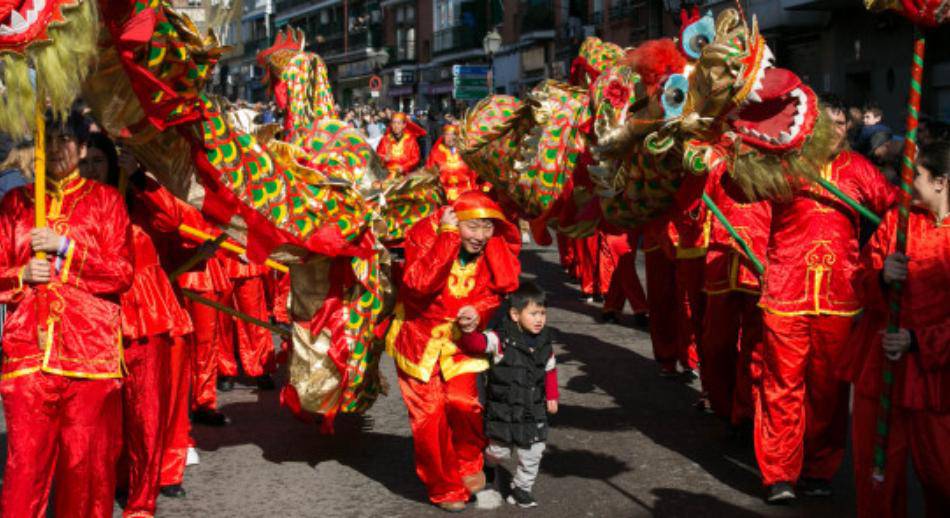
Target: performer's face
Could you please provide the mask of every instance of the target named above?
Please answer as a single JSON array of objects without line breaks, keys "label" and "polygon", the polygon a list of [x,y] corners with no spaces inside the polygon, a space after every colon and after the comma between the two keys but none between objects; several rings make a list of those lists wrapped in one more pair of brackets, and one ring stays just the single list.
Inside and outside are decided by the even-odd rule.
[{"label": "performer's face", "polygon": [[916,169],[913,185],[915,190],[915,197],[921,201],[926,207],[935,212],[939,212],[948,195],[948,189],[950,189],[950,182],[946,176],[933,176],[930,170],[919,164]]},{"label": "performer's face", "polygon": [[445,133],[443,137],[444,142],[447,147],[452,148],[456,146],[457,140],[457,135],[453,132]]},{"label": "performer's face", "polygon": [[98,147],[88,147],[86,157],[79,163],[80,172],[83,177],[103,183],[107,182],[108,178],[109,163],[105,154]]},{"label": "performer's face", "polygon": [[460,222],[459,229],[462,245],[466,252],[477,255],[482,253],[489,239],[493,236],[494,228],[493,222],[489,219],[474,219]]},{"label": "performer's face", "polygon": [[404,120],[400,118],[396,118],[391,121],[390,126],[394,136],[398,137],[402,135],[403,131],[405,130],[406,124]]},{"label": "performer's face", "polygon": [[846,115],[843,111],[830,108],[826,108],[826,113],[831,120],[833,132],[833,150],[840,150],[845,141],[847,134],[847,120]]},{"label": "performer's face", "polygon": [[54,178],[62,178],[68,175],[78,167],[80,161],[85,154],[86,147],[79,144],[75,137],[65,135],[61,133],[51,132],[48,139],[47,145],[48,165],[47,169],[50,176]]},{"label": "performer's face", "polygon": [[526,307],[520,310],[516,308],[511,308],[509,314],[513,321],[517,323],[522,331],[534,335],[541,333],[546,323],[546,307],[530,300]]}]

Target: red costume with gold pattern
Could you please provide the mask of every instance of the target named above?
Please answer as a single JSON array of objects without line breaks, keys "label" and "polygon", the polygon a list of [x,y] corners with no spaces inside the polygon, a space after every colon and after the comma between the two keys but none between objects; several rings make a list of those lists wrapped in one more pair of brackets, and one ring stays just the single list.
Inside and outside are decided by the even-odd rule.
[{"label": "red costume with gold pattern", "polygon": [[409,232],[406,242],[406,265],[398,298],[395,318],[387,338],[387,350],[394,358],[399,371],[399,384],[409,412],[413,435],[417,474],[427,487],[430,500],[435,503],[467,501],[470,496],[462,479],[478,474],[483,467],[483,450],[487,444],[476,387],[476,374],[488,368],[487,359],[467,356],[456,344],[461,335],[455,321],[461,307],[472,306],[477,309],[483,326],[500,303],[503,295],[517,288],[520,269],[517,254],[520,249],[520,232],[506,221],[497,205],[480,192],[471,191],[462,195],[453,206],[460,221],[471,219],[493,219],[496,230],[480,255],[469,258],[463,265],[464,255],[458,228],[439,226],[445,208],[416,224]]},{"label": "red costume with gold pattern", "polygon": [[950,507],[950,389],[950,241],[950,216],[938,222],[935,215],[922,207],[912,207],[907,234],[908,275],[902,291],[901,327],[910,330],[914,338],[912,349],[893,365],[894,379],[885,477],[883,485],[874,485],[871,478],[877,421],[882,391],[882,371],[885,360],[881,343],[888,312],[888,296],[881,277],[884,259],[895,251],[898,210],[890,211],[864,251],[860,270],[854,279],[865,312],[849,342],[841,371],[855,386],[853,412],[852,439],[857,497],[857,513],[859,517],[902,517],[907,515],[907,459],[909,455],[922,488],[928,516],[938,516]]},{"label": "red costume with gold pattern", "polygon": [[445,135],[449,133],[457,134],[457,126],[448,124],[443,130],[443,134],[436,142],[431,150],[426,164],[427,168],[437,170],[443,189],[446,195],[446,201],[450,203],[455,201],[460,194],[478,188],[476,175],[462,159],[456,147],[448,147],[443,140]]},{"label": "red costume with gold pattern", "polygon": [[[758,379],[761,367],[756,359],[761,357],[762,329],[761,310],[758,306],[760,285],[757,271],[740,247],[717,219],[710,217],[710,241],[705,263],[704,282],[706,297],[705,315],[701,345],[702,368],[701,373],[702,385],[708,396],[711,408],[718,415],[736,425],[754,417],[753,382]],[[745,197],[726,174],[720,173],[709,177],[706,191],[741,237],[752,249],[759,261],[764,259],[770,231],[771,205],[764,201],[744,203]]]},{"label": "red costume with gold pattern", "polygon": [[[131,229],[123,200],[115,189],[84,179],[74,173],[60,182],[51,182],[47,202],[49,227],[70,241],[62,256],[53,256],[52,282],[40,287],[22,284],[23,269],[33,255],[30,232],[34,225],[33,186],[9,192],[0,206],[0,300],[10,308],[3,332],[3,374],[0,386],[6,419],[8,451],[0,510],[4,516],[45,516],[51,481],[56,480],[55,512],[57,516],[112,516],[115,482],[115,466],[121,443],[121,380],[123,373],[119,295],[130,287],[133,279]],[[45,291],[45,304],[37,298]]]},{"label": "red costume with gold pattern", "polygon": [[376,151],[389,173],[391,178],[396,176],[409,174],[417,168],[421,160],[421,155],[417,139],[425,135],[425,131],[402,113],[395,113],[392,118],[405,120],[406,127],[401,136],[397,139],[389,127],[377,146]]},{"label": "red costume with gold pattern", "polygon": [[[816,185],[808,185],[787,202],[773,202],[771,232],[767,255],[767,268],[761,300],[765,333],[763,356],[762,389],[756,403],[755,443],[757,459],[765,485],[797,481],[800,476],[830,480],[843,459],[847,426],[848,387],[833,374],[850,332],[853,318],[862,308],[851,284],[858,262],[858,215],[849,207]],[[896,191],[872,164],[856,153],[845,151],[824,167],[821,174],[848,195],[877,213],[883,213],[895,200]]]}]

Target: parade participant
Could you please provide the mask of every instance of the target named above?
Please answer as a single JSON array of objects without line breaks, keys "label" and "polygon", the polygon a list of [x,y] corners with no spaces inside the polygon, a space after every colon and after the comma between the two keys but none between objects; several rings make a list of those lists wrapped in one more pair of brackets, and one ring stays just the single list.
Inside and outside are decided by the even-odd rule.
[{"label": "parade participant", "polygon": [[[122,387],[123,411],[123,448],[119,486],[127,488],[128,497],[123,516],[128,517],[150,517],[155,515],[159,487],[165,422],[168,411],[168,353],[173,340],[192,332],[190,317],[181,306],[165,272],[162,268],[152,238],[148,232],[152,215],[130,195],[125,198],[132,222],[133,268],[132,288],[121,295],[123,350],[127,374]],[[120,173],[130,176],[138,169],[138,164],[130,154],[124,153],[120,160],[111,141],[103,134],[93,134],[90,139],[87,155],[80,167],[83,177],[117,186]]]},{"label": "parade participant", "polygon": [[647,301],[649,316],[649,329],[654,359],[659,364],[661,376],[671,378],[677,375],[677,362],[687,363],[680,353],[678,343],[678,320],[676,300],[675,279],[676,272],[673,247],[665,225],[648,225],[644,231],[644,247]]},{"label": "parade participant", "polygon": [[401,112],[397,112],[393,114],[386,132],[380,141],[376,150],[391,178],[412,173],[422,160],[417,139],[425,135],[425,131],[409,119],[407,115]]},{"label": "parade participant", "polygon": [[648,309],[647,300],[636,269],[636,252],[639,245],[640,233],[630,231],[618,234],[605,233],[601,245],[600,264],[601,276],[608,284],[603,307],[602,320],[617,323],[626,301],[629,302],[634,316],[634,325],[645,329],[648,325],[647,313]]},{"label": "parade participant", "polygon": [[[843,459],[847,429],[848,385],[835,377],[834,369],[849,335],[853,318],[862,309],[850,283],[857,265],[859,216],[855,211],[822,188],[812,184],[804,187],[787,202],[772,201],[772,218],[767,255],[767,268],[760,305],[763,309],[764,338],[762,383],[755,411],[755,451],[769,502],[781,503],[795,498],[794,484],[800,481],[802,494],[816,496],[831,495],[830,481]],[[895,201],[896,191],[864,157],[850,151],[841,151],[820,170],[823,176],[852,198],[880,215]],[[834,140],[839,149],[845,141],[846,125],[844,109],[840,103],[827,103],[826,113],[834,122]]]},{"label": "parade participant", "polygon": [[484,487],[483,450],[487,444],[482,423],[482,408],[477,396],[476,373],[486,370],[489,363],[482,357],[471,357],[458,349],[458,340],[461,336],[455,321],[459,314],[477,312],[481,322],[487,322],[505,294],[517,289],[520,266],[517,255],[520,249],[520,232],[506,220],[498,206],[482,192],[470,191],[463,194],[453,203],[413,226],[406,239],[406,264],[397,300],[396,315],[387,337],[387,350],[396,361],[401,392],[408,409],[414,444],[416,472],[427,488],[429,499],[444,510],[461,511],[471,495]]},{"label": "parade participant", "polygon": [[589,303],[593,303],[597,297],[601,295],[599,279],[599,266],[600,232],[596,232],[592,235],[585,237],[574,239],[576,264],[576,275],[579,281],[583,299]]},{"label": "parade participant", "polygon": [[[51,484],[56,485],[55,516],[112,517],[116,476],[115,468],[121,444],[121,381],[123,370],[119,295],[130,288],[133,278],[131,225],[123,202],[116,189],[79,177],[78,164],[85,154],[90,124],[76,111],[62,123],[47,123],[48,174],[47,227],[35,228],[34,187],[28,186],[10,191],[0,207],[0,299],[10,310],[3,333],[2,395],[6,424],[7,457],[0,500],[0,514],[11,517],[46,516]],[[35,252],[46,252],[47,258],[36,258]]]},{"label": "parade participant", "polygon": [[557,233],[556,235],[560,266],[573,278],[576,259],[575,254],[575,248],[573,244],[573,239],[561,233]]},{"label": "parade participant", "polygon": [[554,414],[558,411],[558,389],[556,363],[550,328],[546,327],[545,293],[531,281],[523,284],[511,295],[507,318],[503,316],[499,325],[494,329],[480,333],[476,332],[479,322],[477,311],[461,315],[458,324],[464,334],[460,345],[467,354],[478,355],[489,354],[491,359],[486,388],[487,399],[485,417],[485,428],[489,443],[485,453],[491,481],[497,479],[497,466],[511,455],[511,450],[516,448],[518,464],[508,501],[523,508],[536,507],[537,503],[531,491],[537,476],[548,433],[547,413]]},{"label": "parade participant", "polygon": [[435,143],[426,163],[426,167],[437,172],[448,202],[454,202],[460,194],[478,188],[476,175],[461,158],[457,148],[458,126],[454,124],[448,124],[443,127],[443,133]]},{"label": "parade participant", "polygon": [[703,291],[703,277],[705,266],[705,257],[709,241],[709,216],[705,206],[701,205],[694,209],[681,214],[672,219],[668,227],[671,242],[674,248],[675,266],[675,278],[676,312],[679,325],[677,325],[677,341],[680,361],[688,378],[695,378],[695,372],[699,364],[699,352],[705,308],[705,295]]},{"label": "parade participant", "polygon": [[[219,312],[219,321],[222,328],[222,339],[217,342],[221,347],[218,357],[218,377],[217,388],[227,391],[233,388],[234,379],[238,374],[238,357],[243,371],[246,375],[254,378],[259,390],[272,390],[276,387],[271,376],[276,368],[274,354],[273,338],[267,329]],[[270,316],[268,310],[265,289],[265,278],[269,271],[265,265],[249,263],[245,258],[235,258],[223,256],[220,259],[233,288],[229,298],[230,304],[239,312],[263,321],[269,321]],[[235,341],[237,350],[235,355]]]},{"label": "parade participant", "polygon": [[[710,240],[705,262],[704,285],[706,300],[702,339],[700,343],[702,363],[700,375],[712,411],[735,427],[751,422],[754,415],[753,392],[753,380],[757,379],[760,367],[754,359],[761,355],[762,329],[762,312],[758,306],[760,290],[759,274],[751,261],[719,220],[710,217]],[[750,246],[757,258],[764,258],[768,240],[772,207],[765,201],[747,203],[744,196],[725,171],[710,176],[707,182],[706,192],[743,240]]]},{"label": "parade participant", "polygon": [[[946,446],[950,436],[950,314],[948,307],[950,288],[950,270],[947,260],[950,255],[950,144],[944,142],[921,148],[914,183],[916,198],[909,217],[906,255],[895,251],[899,215],[896,209],[889,212],[863,253],[860,270],[854,278],[866,311],[852,336],[847,349],[846,377],[856,385],[853,409],[853,451],[858,517],[902,517],[907,515],[907,457],[911,458],[916,476],[922,487],[927,516],[942,516],[950,507],[950,451]],[[882,369],[885,361],[892,361],[894,376],[889,422],[884,482],[879,485],[872,481],[875,441],[882,389]],[[896,282],[902,285],[900,330],[894,333],[886,331],[889,290]]]}]

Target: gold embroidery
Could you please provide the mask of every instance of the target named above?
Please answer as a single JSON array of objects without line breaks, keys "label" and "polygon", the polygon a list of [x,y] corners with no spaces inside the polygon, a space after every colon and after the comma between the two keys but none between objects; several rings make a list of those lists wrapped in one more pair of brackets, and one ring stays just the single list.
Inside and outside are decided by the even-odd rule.
[{"label": "gold embroidery", "polygon": [[453,264],[448,280],[447,287],[450,293],[454,298],[459,299],[467,297],[474,288],[476,283],[475,276],[477,268],[477,261],[474,261],[463,267],[457,259]]}]

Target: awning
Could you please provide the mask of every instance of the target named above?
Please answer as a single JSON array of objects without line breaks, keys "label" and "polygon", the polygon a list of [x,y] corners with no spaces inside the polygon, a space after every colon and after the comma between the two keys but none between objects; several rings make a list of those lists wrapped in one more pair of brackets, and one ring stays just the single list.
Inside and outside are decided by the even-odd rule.
[{"label": "awning", "polygon": [[404,96],[411,95],[413,90],[413,85],[404,85],[402,86],[397,86],[389,87],[386,92],[388,96]]}]

